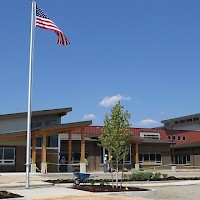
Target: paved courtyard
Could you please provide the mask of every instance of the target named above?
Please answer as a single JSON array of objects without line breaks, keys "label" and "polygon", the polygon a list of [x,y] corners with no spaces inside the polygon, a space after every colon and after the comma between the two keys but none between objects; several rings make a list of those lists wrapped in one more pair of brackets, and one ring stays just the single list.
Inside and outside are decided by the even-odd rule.
[{"label": "paved courtyard", "polygon": [[[65,200],[89,200],[99,200],[103,198],[110,200],[130,200],[128,199],[136,200],[153,199],[158,200],[163,200],[167,199],[174,200],[184,200],[188,199],[195,200],[200,199],[200,180],[188,181],[177,181],[155,182],[138,182],[124,183],[128,186],[132,186],[143,187],[151,190],[148,192],[135,192],[133,195],[135,196],[124,196],[124,194],[120,195],[96,194],[88,192],[82,191],[78,191],[70,188],[70,184],[61,184],[55,185],[48,183],[44,182],[44,180],[55,179],[64,179],[73,178],[73,174],[64,173],[62,174],[58,173],[40,174],[41,173],[34,174],[30,174],[30,189],[25,189],[25,173],[0,173],[0,190],[6,190],[24,196],[23,198],[14,198],[17,199],[25,200],[38,199],[44,199],[51,200],[49,199]],[[190,170],[186,171],[174,172],[176,177],[200,177],[200,170]],[[90,175],[99,178],[108,178],[111,174],[105,174],[101,172],[95,172]],[[168,171],[169,172],[161,172],[171,175],[172,172]]]}]

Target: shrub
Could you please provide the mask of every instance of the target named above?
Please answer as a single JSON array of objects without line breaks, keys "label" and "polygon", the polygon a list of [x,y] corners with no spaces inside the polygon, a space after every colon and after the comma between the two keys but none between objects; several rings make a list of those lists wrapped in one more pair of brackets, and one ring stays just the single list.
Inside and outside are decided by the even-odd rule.
[{"label": "shrub", "polygon": [[88,183],[89,182],[92,186],[93,185],[97,182],[96,181],[95,179],[89,179]]},{"label": "shrub", "polygon": [[167,179],[168,178],[168,174],[162,174],[163,179]]},{"label": "shrub", "polygon": [[151,180],[151,179],[153,175],[153,173],[151,172],[136,172],[138,173],[133,173],[129,175],[129,180],[142,181]]},{"label": "shrub", "polygon": [[99,180],[100,184],[101,186],[102,184],[102,186],[106,184],[107,186],[109,184],[109,180],[107,179],[101,179]]},{"label": "shrub", "polygon": [[161,173],[159,172],[157,172],[153,174],[152,179],[155,180],[160,180],[161,176]]}]

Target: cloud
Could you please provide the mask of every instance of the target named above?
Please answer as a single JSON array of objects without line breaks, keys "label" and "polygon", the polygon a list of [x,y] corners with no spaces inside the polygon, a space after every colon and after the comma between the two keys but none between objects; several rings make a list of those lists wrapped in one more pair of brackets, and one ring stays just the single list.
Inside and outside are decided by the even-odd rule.
[{"label": "cloud", "polygon": [[86,114],[83,116],[83,120],[87,120],[94,119],[97,117],[93,114]]},{"label": "cloud", "polygon": [[162,115],[165,115],[165,112],[163,111],[159,113]]},{"label": "cloud", "polygon": [[159,124],[159,122],[152,119],[145,119],[140,121],[139,125],[146,125],[144,126],[148,125]]},{"label": "cloud", "polygon": [[102,107],[107,107],[114,106],[118,102],[122,100],[127,101],[131,99],[130,97],[121,96],[120,94],[117,95],[109,97],[108,96],[106,97],[101,101],[100,101],[99,105],[104,106]]}]

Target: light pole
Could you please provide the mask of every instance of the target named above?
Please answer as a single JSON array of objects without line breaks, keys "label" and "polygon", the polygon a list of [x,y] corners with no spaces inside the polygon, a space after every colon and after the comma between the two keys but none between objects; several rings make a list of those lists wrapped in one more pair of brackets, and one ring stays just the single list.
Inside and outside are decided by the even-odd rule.
[{"label": "light pole", "polygon": [[173,126],[174,124],[172,120],[171,122],[171,138],[172,136],[171,145],[171,151],[172,165],[172,171],[175,172],[176,170],[175,162],[174,155],[174,139],[173,130]]},{"label": "light pole", "polygon": [[172,163],[172,165],[176,164],[174,162],[174,141],[173,128],[174,123],[172,121],[171,123],[171,133],[172,141],[171,139],[172,144],[171,149]]}]

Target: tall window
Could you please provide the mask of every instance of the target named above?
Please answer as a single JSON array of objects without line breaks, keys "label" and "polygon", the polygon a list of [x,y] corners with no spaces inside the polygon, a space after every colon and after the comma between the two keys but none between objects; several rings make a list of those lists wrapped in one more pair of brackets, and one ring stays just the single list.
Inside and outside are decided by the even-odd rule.
[{"label": "tall window", "polygon": [[132,145],[130,145],[129,152],[127,156],[126,154],[125,160],[125,164],[131,164],[132,152]]},{"label": "tall window", "polygon": [[41,147],[42,143],[41,136],[40,138],[36,138],[36,147]]},{"label": "tall window", "polygon": [[190,156],[182,155],[178,156],[175,156],[175,164],[190,164]]},{"label": "tall window", "polygon": [[58,135],[51,135],[53,136],[48,136],[47,139],[47,147],[58,147]]},{"label": "tall window", "polygon": [[11,147],[0,147],[0,164],[14,164],[15,162],[15,148]]}]

